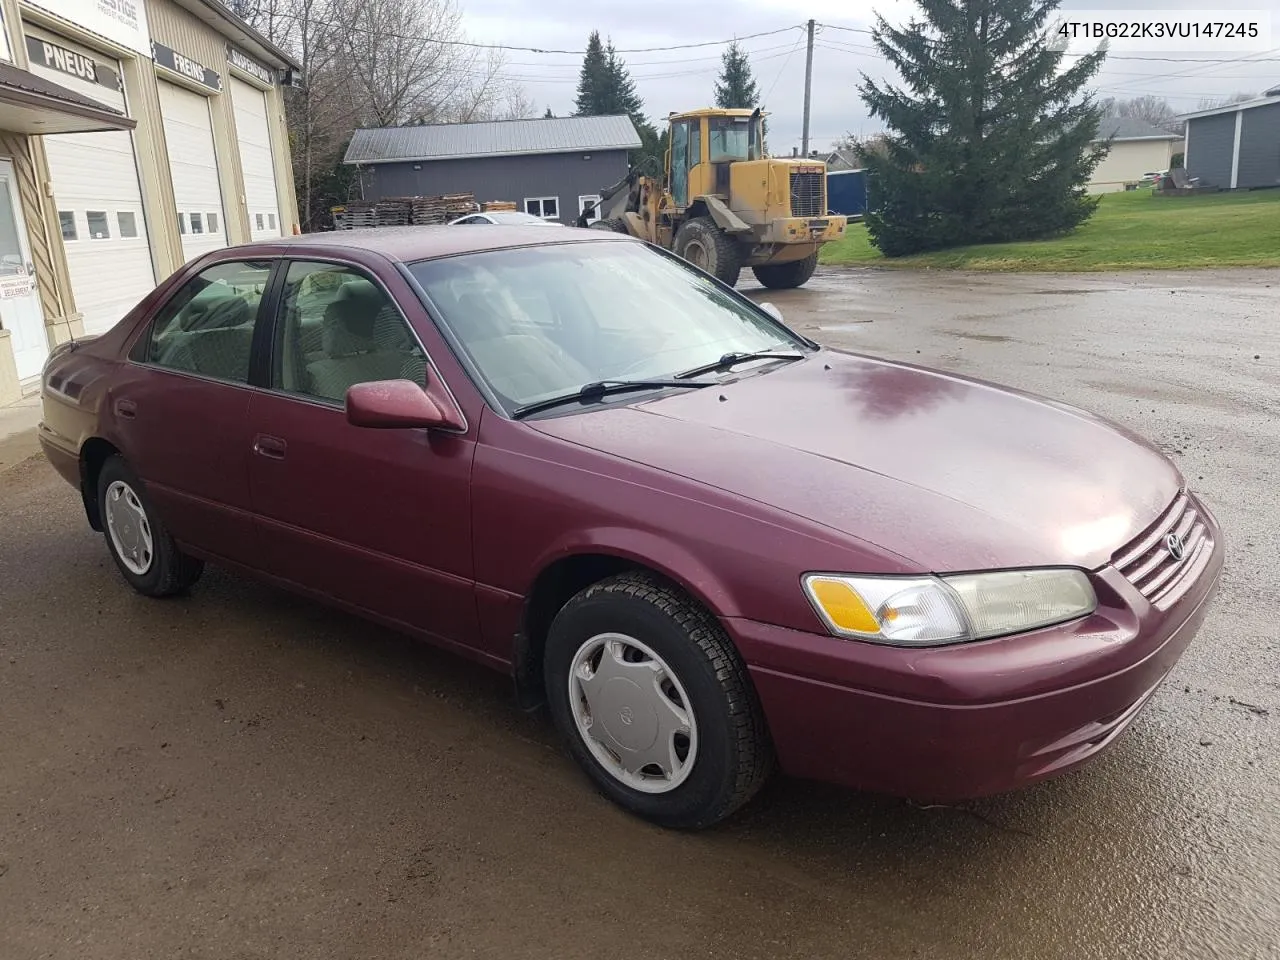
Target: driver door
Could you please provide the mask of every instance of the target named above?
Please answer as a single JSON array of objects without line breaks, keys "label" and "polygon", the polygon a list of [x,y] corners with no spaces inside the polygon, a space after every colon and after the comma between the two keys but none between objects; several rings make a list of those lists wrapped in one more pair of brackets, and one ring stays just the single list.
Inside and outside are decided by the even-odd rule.
[{"label": "driver door", "polygon": [[687,120],[672,123],[669,159],[670,169],[669,173],[673,203],[678,210],[683,210],[688,204],[689,169],[688,164],[688,154],[690,134],[690,124]]}]

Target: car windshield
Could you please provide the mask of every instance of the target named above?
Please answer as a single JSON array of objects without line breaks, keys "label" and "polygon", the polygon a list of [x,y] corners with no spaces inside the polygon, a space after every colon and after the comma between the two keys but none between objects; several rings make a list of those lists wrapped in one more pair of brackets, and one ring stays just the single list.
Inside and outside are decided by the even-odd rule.
[{"label": "car windshield", "polygon": [[[721,356],[769,350],[797,351],[808,344],[771,317],[676,259],[629,240],[570,243],[476,253],[411,264],[410,268],[463,355],[507,412],[602,381],[668,378],[718,360]],[[634,400],[643,394],[619,394],[618,403]]]},{"label": "car windshield", "polygon": [[756,138],[751,136],[752,128],[756,121],[748,117],[714,117],[709,120],[709,162],[716,163],[759,159],[760,152]]}]

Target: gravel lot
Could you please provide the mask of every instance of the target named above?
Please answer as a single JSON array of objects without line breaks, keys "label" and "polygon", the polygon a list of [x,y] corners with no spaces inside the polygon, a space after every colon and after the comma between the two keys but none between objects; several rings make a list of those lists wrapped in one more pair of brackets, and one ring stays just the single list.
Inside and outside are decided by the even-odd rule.
[{"label": "gravel lot", "polygon": [[1159,442],[1216,511],[1229,539],[1224,587],[1199,637],[1148,709],[1112,751],[1081,772],[1021,793],[957,807],[931,808],[782,780],[725,827],[694,836],[663,832],[629,818],[598,797],[556,747],[547,721],[518,712],[505,681],[457,659],[276,591],[211,571],[188,599],[159,603],[134,596],[119,579],[68,489],[38,457],[13,464],[20,437],[0,449],[0,649],[0,959],[504,958],[902,958],[1012,960],[1180,957],[1244,960],[1280,957],[1280,463],[1280,272],[1051,277],[824,270],[803,290],[768,294],[798,329],[832,345],[932,365],[1030,390],[1095,410]]}]

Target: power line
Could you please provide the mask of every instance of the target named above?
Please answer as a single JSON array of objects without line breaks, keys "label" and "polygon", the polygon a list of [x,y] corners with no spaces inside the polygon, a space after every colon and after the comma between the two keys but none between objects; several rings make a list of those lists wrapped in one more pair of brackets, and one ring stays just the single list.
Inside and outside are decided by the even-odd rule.
[{"label": "power line", "polygon": [[[388,31],[377,31],[380,36],[403,41],[490,50],[518,51],[540,54],[555,54],[579,56],[585,55],[585,50],[545,48],[496,43],[479,43],[471,41],[400,34]],[[723,46],[736,42],[776,35],[803,28],[802,23],[789,26],[726,39],[693,43],[651,47],[615,49],[615,53],[650,53]],[[373,31],[349,24],[340,24],[315,18],[305,18],[294,14],[278,13],[275,18],[354,32],[369,33]]]}]

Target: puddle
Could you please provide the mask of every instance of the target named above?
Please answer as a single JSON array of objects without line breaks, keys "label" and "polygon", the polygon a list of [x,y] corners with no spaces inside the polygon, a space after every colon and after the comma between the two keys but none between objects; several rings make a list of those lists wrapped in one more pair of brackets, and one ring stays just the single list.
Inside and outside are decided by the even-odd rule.
[{"label": "puddle", "polygon": [[1015,339],[1007,335],[984,334],[956,331],[951,331],[945,331],[950,335],[966,339],[984,342],[996,343],[1001,342],[1009,342]]}]

